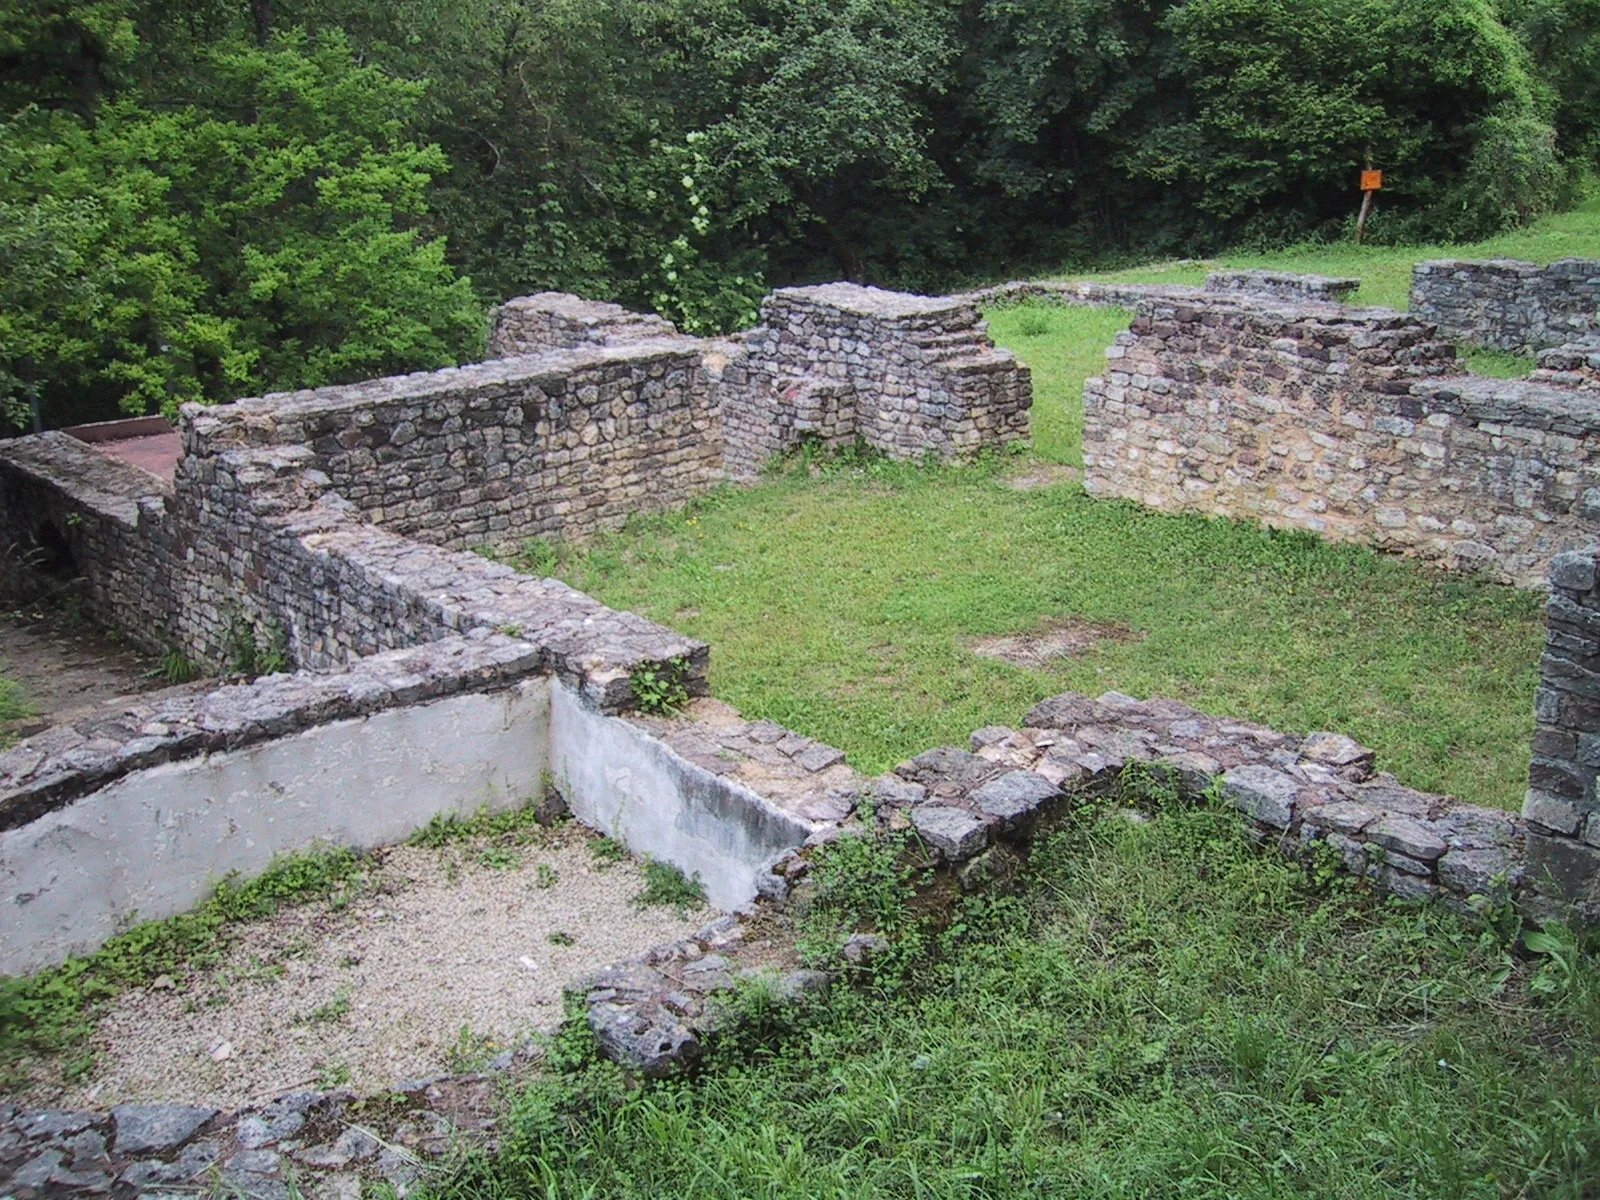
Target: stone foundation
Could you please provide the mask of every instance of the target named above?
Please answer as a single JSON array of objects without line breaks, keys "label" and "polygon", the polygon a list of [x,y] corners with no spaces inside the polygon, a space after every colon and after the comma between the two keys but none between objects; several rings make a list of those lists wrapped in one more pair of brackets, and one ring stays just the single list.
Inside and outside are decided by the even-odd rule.
[{"label": "stone foundation", "polygon": [[1085,486],[1094,495],[1132,499],[1157,508],[1247,518],[1421,557],[1446,566],[1478,570],[1520,586],[1542,587],[1549,559],[1600,536],[1600,407],[1586,394],[1546,384],[1465,376],[1450,344],[1428,322],[1395,312],[1206,297],[1183,301],[1142,300],[1131,327],[1108,352],[1108,370],[1085,383]]},{"label": "stone foundation", "polygon": [[1570,258],[1545,266],[1514,260],[1432,260],[1414,265],[1409,310],[1421,319],[1435,323],[1448,337],[1495,349],[1523,353],[1571,342],[1600,330],[1600,261]]}]

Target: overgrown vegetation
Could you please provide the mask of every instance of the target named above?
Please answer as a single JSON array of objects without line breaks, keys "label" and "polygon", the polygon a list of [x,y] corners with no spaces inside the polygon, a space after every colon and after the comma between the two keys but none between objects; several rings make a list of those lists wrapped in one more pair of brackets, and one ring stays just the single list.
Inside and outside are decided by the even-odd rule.
[{"label": "overgrown vegetation", "polygon": [[50,425],[438,365],[481,349],[484,301],[552,287],[656,309],[695,333],[747,324],[767,286],[839,276],[921,289],[1067,263],[1082,267],[1347,234],[1357,205],[1356,171],[1370,160],[1388,173],[1369,239],[1386,243],[1483,237],[1565,204],[1600,143],[1600,13],[1592,0],[1081,0],[1051,7],[994,0],[618,0],[617,4],[313,0],[45,1],[0,13],[0,403],[13,424],[38,400]]},{"label": "overgrown vegetation", "polygon": [[29,1055],[78,1053],[102,1006],[126,988],[147,984],[164,975],[177,977],[219,962],[230,946],[232,924],[269,915],[285,906],[336,893],[355,885],[367,867],[366,857],[346,848],[317,849],[276,857],[262,874],[245,882],[232,875],[223,879],[209,898],[193,910],[176,916],[134,924],[89,955],[71,957],[63,965],[21,978],[0,977],[0,1081],[22,1067]]},{"label": "overgrown vegetation", "polygon": [[661,662],[646,662],[635,668],[630,675],[630,683],[638,710],[646,714],[670,715],[679,711],[690,700],[685,681],[689,664],[681,657]]},{"label": "overgrown vegetation", "polygon": [[1015,896],[973,895],[932,923],[908,903],[900,847],[845,839],[821,860],[829,911],[917,943],[910,961],[889,956],[799,1013],[736,999],[756,1012],[714,1051],[699,1078],[633,1086],[617,1068],[594,1060],[582,1022],[571,1024],[551,1061],[559,1070],[516,1100],[495,1155],[471,1155],[431,1190],[437,1197],[549,1195],[663,1196],[1069,1196],[1566,1198],[1589,1196],[1600,1174],[1600,973],[1569,931],[1553,925],[1519,954],[1505,934],[1445,911],[1380,902],[1351,880],[1329,881],[1247,841],[1236,812],[1145,795],[1134,812],[1116,803],[1087,807],[1038,844]]},{"label": "overgrown vegetation", "polygon": [[660,906],[674,908],[681,917],[690,910],[704,905],[706,900],[705,892],[698,875],[691,877],[670,863],[646,857],[643,863],[643,885],[633,899],[637,907]]}]

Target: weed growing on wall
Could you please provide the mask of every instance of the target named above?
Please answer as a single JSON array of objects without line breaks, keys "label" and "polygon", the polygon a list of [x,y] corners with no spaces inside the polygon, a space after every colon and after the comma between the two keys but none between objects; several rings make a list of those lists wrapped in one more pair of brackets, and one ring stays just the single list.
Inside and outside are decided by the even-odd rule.
[{"label": "weed growing on wall", "polygon": [[671,715],[681,710],[690,698],[685,683],[688,671],[688,662],[679,656],[662,662],[651,662],[640,665],[629,675],[638,711],[652,715]]},{"label": "weed growing on wall", "polygon": [[638,907],[660,906],[674,908],[681,917],[691,909],[704,905],[706,899],[704,889],[697,874],[691,877],[672,864],[651,858],[646,858],[643,865],[644,885],[634,898],[634,904]]}]

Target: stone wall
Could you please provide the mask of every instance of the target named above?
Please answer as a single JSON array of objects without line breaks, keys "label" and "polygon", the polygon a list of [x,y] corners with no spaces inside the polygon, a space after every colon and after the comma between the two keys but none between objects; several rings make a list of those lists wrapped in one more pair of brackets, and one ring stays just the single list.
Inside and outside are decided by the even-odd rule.
[{"label": "stone wall", "polygon": [[1008,351],[996,349],[975,305],[958,298],[926,298],[850,284],[781,289],[763,301],[761,325],[741,336],[742,354],[728,366],[721,391],[729,471],[737,478],[750,476],[773,455],[811,434],[832,445],[859,439],[894,458],[965,458],[983,448],[1026,438],[1032,397],[1030,373]]},{"label": "stone wall", "polygon": [[1254,269],[1217,271],[1207,274],[1203,290],[1211,293],[1244,294],[1274,299],[1328,303],[1345,302],[1361,285],[1360,279]]},{"label": "stone wall", "polygon": [[492,311],[488,352],[490,358],[596,345],[611,345],[675,335],[678,330],[668,321],[655,315],[632,312],[612,303],[585,300],[566,293],[546,292],[512,299]]},{"label": "stone wall", "polygon": [[1575,905],[1591,921],[1600,920],[1600,758],[1600,581],[1597,576],[1597,550],[1593,549],[1558,556],[1551,565],[1546,648],[1540,664],[1540,684],[1535,701],[1536,726],[1528,792],[1522,812],[1528,824],[1527,855],[1529,869],[1546,889]]},{"label": "stone wall", "polygon": [[1550,558],[1600,535],[1600,405],[1588,394],[1544,384],[1463,376],[1453,350],[1430,323],[1389,311],[1267,304],[1219,297],[1200,302],[1142,301],[1132,327],[1108,351],[1108,370],[1085,384],[1085,486],[1094,495],[1128,498],[1164,510],[1201,512],[1314,531],[1332,539],[1357,541],[1540,588]]},{"label": "stone wall", "polygon": [[702,344],[692,339],[672,337],[557,350],[354,385],[248,399],[209,410],[211,441],[215,444],[309,446],[313,467],[370,522],[390,531],[457,548],[553,534],[576,538],[619,527],[630,514],[677,506],[709,489],[722,475],[722,438],[710,382],[701,364]]},{"label": "stone wall", "polygon": [[165,513],[171,485],[146,471],[115,459],[64,433],[55,431],[6,441],[0,459],[0,528],[8,535],[0,549],[0,585],[7,599],[32,598],[61,588],[78,575],[90,609],[144,648],[159,651],[166,643],[165,631],[176,604],[174,585],[182,570],[181,550]]},{"label": "stone wall", "polygon": [[1573,341],[1600,330],[1600,261],[1568,258],[1544,266],[1515,260],[1430,260],[1414,265],[1410,295],[1410,311],[1421,319],[1436,323],[1445,336],[1504,351],[1524,353]]}]

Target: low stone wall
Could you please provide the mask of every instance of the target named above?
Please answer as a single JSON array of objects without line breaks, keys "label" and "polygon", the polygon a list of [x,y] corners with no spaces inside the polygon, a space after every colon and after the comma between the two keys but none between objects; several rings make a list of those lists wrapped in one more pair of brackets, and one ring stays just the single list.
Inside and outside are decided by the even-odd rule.
[{"label": "low stone wall", "polygon": [[491,312],[488,357],[495,358],[598,345],[605,346],[676,335],[678,331],[672,323],[654,314],[635,313],[616,304],[586,300],[566,293],[544,292],[509,300]]},{"label": "low stone wall", "polygon": [[56,589],[75,576],[81,577],[89,607],[144,648],[159,650],[165,640],[157,633],[175,606],[174,581],[181,568],[179,547],[165,523],[165,502],[171,487],[154,475],[109,456],[64,433],[55,431],[5,442],[0,459],[0,527],[8,536],[0,549],[0,588],[8,599],[28,599]]},{"label": "low stone wall", "polygon": [[1600,345],[1577,343],[1570,343],[1541,351],[1537,356],[1537,368],[1528,375],[1529,381],[1547,383],[1560,387],[1594,389],[1600,386]]},{"label": "low stone wall", "polygon": [[744,352],[725,370],[722,404],[729,470],[737,479],[752,476],[770,457],[810,434],[836,446],[857,439],[894,458],[966,458],[983,448],[1026,438],[1032,397],[1030,373],[1009,352],[995,348],[974,305],[958,298],[926,298],[850,284],[781,289],[763,301],[761,325],[740,336]]},{"label": "low stone wall", "polygon": [[1277,305],[1215,297],[1202,302],[1143,301],[1131,327],[1108,352],[1108,370],[1085,383],[1085,486],[1094,495],[1132,499],[1156,508],[1252,519],[1414,555],[1530,587],[1541,587],[1551,557],[1600,537],[1600,405],[1582,393],[1527,381],[1469,378],[1430,322],[1383,310]]},{"label": "low stone wall", "polygon": [[1552,890],[1578,906],[1591,921],[1600,920],[1600,756],[1600,583],[1596,549],[1556,557],[1551,566],[1546,648],[1540,664],[1540,684],[1535,701],[1536,724],[1529,788],[1523,810],[1528,829],[1528,867]]},{"label": "low stone wall", "polygon": [[721,477],[723,450],[714,397],[701,363],[702,345],[693,339],[664,338],[558,350],[349,386],[274,395],[205,410],[205,448],[231,445],[308,447],[314,457],[307,465],[327,476],[331,486],[373,524],[394,532],[457,548],[551,534],[577,538],[620,526],[630,514],[677,506],[706,491]]},{"label": "low stone wall", "polygon": [[1361,286],[1359,278],[1343,278],[1255,269],[1211,272],[1207,275],[1203,290],[1210,293],[1243,294],[1273,299],[1326,303],[1343,303]]},{"label": "low stone wall", "polygon": [[1418,262],[1413,269],[1409,303],[1412,314],[1436,324],[1449,337],[1499,350],[1523,353],[1567,343],[1600,330],[1600,261],[1570,258],[1542,266],[1529,262],[1503,259],[1480,261],[1449,259]]}]

